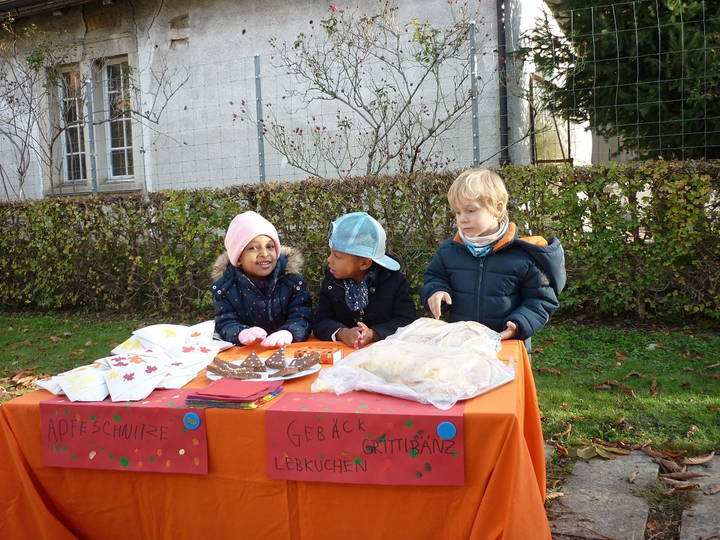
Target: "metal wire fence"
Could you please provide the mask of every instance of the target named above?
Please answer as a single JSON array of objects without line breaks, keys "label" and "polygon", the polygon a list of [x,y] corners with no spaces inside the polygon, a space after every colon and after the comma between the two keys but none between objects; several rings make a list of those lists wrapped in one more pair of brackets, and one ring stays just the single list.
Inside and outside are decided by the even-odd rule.
[{"label": "metal wire fence", "polygon": [[552,29],[548,21],[540,24],[533,35],[533,43],[542,74],[550,83],[545,88],[544,104],[556,114],[588,125],[593,133],[606,139],[606,156],[596,156],[594,160],[615,159],[623,150],[636,158],[688,159],[688,158],[720,158],[720,16],[716,1],[677,2],[669,0],[638,0],[591,6],[554,13],[561,30]]}]

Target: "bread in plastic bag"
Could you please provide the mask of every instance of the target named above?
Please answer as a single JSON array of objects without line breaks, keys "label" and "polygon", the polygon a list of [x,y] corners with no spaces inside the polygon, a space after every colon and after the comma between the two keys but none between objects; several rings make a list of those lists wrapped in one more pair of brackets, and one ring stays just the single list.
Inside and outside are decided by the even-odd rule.
[{"label": "bread in plastic bag", "polygon": [[322,370],[310,389],[314,392],[329,391],[340,394],[356,390],[365,390],[431,404],[441,409],[448,409],[458,401],[475,397],[515,379],[515,365],[507,365],[496,356],[500,346],[500,334],[477,322],[469,321],[450,323],[422,317],[385,339],[348,355],[333,366]]}]

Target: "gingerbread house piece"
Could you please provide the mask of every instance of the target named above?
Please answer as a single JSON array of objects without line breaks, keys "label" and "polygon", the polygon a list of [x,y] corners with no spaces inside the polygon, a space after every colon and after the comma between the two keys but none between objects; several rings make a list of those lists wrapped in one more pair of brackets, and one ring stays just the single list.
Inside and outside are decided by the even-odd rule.
[{"label": "gingerbread house piece", "polygon": [[306,346],[296,350],[294,354],[294,358],[305,356],[313,352],[319,353],[320,358],[320,363],[327,364],[334,364],[343,357],[343,348],[339,346],[323,345],[315,345],[311,346]]},{"label": "gingerbread house piece", "polygon": [[266,371],[265,363],[261,360],[255,352],[251,352],[246,358],[245,360],[241,362],[239,366],[241,369],[250,370],[256,372],[262,372]]},{"label": "gingerbread house piece", "polygon": [[265,360],[265,366],[268,368],[281,370],[286,367],[285,350],[285,346],[278,348],[278,350]]}]

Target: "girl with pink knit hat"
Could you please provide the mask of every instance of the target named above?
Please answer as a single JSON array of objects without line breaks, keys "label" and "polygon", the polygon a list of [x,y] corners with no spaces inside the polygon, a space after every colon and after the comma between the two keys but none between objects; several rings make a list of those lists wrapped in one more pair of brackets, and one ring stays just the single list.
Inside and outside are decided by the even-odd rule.
[{"label": "girl with pink knit hat", "polygon": [[213,269],[211,291],[213,295],[215,314],[215,328],[222,339],[238,345],[260,344],[267,347],[279,347],[308,339],[312,320],[311,298],[305,279],[300,273],[303,262],[301,254],[293,248],[281,247],[277,231],[271,223],[256,212],[248,211],[236,216],[230,223],[225,236],[226,252],[217,258]]}]

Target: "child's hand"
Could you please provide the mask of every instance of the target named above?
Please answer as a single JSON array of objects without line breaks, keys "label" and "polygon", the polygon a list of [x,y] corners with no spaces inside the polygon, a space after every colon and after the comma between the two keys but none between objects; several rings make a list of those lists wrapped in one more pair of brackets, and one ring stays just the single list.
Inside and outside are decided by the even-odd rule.
[{"label": "child's hand", "polygon": [[256,342],[256,341],[264,339],[267,335],[267,332],[263,329],[259,327],[252,327],[241,331],[238,335],[238,341],[244,345],[248,345]]},{"label": "child's hand", "polygon": [[267,347],[281,347],[292,343],[293,337],[292,333],[287,330],[280,330],[273,333],[268,336],[262,341],[261,345]]},{"label": "child's hand", "polygon": [[360,329],[359,341],[356,347],[357,348],[379,340],[380,336],[371,328],[370,328],[362,322],[358,322],[356,327]]},{"label": "child's hand", "polygon": [[337,333],[335,337],[347,345],[355,348],[359,348],[359,340],[361,332],[359,327],[352,328],[341,328]]},{"label": "child's hand", "polygon": [[436,291],[428,300],[428,305],[432,314],[435,319],[439,319],[441,315],[442,308],[441,304],[444,302],[451,306],[452,300],[449,294],[445,291]]},{"label": "child's hand", "polygon": [[513,339],[516,333],[517,327],[515,323],[511,321],[506,321],[506,329],[500,333],[500,339],[502,340]]}]

